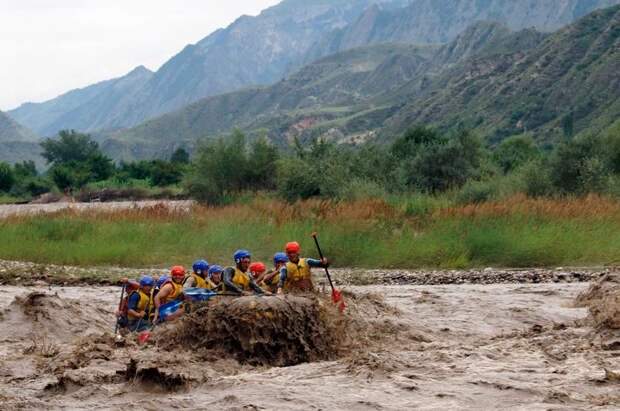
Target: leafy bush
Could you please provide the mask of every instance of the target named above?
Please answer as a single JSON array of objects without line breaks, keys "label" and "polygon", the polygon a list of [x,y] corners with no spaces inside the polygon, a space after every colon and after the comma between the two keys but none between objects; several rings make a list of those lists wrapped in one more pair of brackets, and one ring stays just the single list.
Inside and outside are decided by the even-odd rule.
[{"label": "leafy bush", "polygon": [[517,170],[516,173],[520,191],[530,197],[536,197],[550,195],[553,191],[553,187],[549,172],[548,166],[542,161],[538,160],[534,160],[526,164]]},{"label": "leafy bush", "polygon": [[177,184],[181,182],[183,176],[183,172],[178,164],[174,164],[161,160],[155,160],[153,169],[152,170],[152,176],[151,181],[153,185],[158,186],[167,186]]},{"label": "leafy bush", "polygon": [[[594,166],[590,159],[601,156],[601,147],[600,138],[593,136],[585,136],[585,137],[569,140],[556,146],[550,158],[550,174],[553,185],[562,191],[569,193],[581,193],[586,192],[590,189],[582,184],[585,182],[590,181],[598,181],[607,171],[604,166]],[[592,173],[602,173],[597,177]]]},{"label": "leafy bush", "polygon": [[481,181],[469,180],[458,192],[456,196],[457,203],[465,205],[473,203],[474,204],[480,203],[491,200],[497,199],[499,193],[499,189],[497,183],[493,181]]},{"label": "leafy bush", "polygon": [[13,171],[9,164],[5,162],[0,162],[0,191],[4,191],[6,192],[10,191],[14,184],[16,179]]},{"label": "leafy bush", "polygon": [[534,159],[540,155],[540,151],[534,142],[531,137],[522,135],[508,138],[500,143],[493,153],[492,157],[494,162],[503,170],[504,174]]}]

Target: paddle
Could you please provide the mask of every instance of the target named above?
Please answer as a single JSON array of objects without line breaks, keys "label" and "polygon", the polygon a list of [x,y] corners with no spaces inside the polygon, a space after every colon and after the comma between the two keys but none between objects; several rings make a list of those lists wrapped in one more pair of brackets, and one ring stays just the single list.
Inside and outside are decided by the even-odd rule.
[{"label": "paddle", "polygon": [[189,288],[184,291],[185,300],[194,301],[202,301],[206,299],[217,295],[216,293],[208,289],[204,288]]},{"label": "paddle", "polygon": [[[119,325],[121,320],[121,316],[120,316],[118,317],[117,317],[115,329],[114,334],[115,334],[117,339],[119,339],[123,337],[117,334],[118,333]],[[120,311],[122,306],[123,299],[126,287],[126,283],[124,283],[122,287],[122,289],[120,299],[119,306],[118,310]]]},{"label": "paddle", "polygon": [[[164,319],[173,313],[178,310],[178,308],[182,306],[184,302],[182,301],[171,301],[164,304],[159,307],[159,313],[158,318]],[[150,329],[146,332],[140,335],[139,340],[142,342],[146,342],[150,336],[150,334],[154,328],[156,324],[153,324]]]},{"label": "paddle", "polygon": [[[324,266],[325,272],[332,290],[331,298],[333,303],[339,307],[340,311],[344,311],[345,307],[344,301],[342,296],[340,292],[334,288],[330,275],[326,266],[325,268]],[[324,258],[322,252],[319,245],[318,240],[316,236],[316,232],[310,234],[314,240],[321,259],[322,261]]]}]

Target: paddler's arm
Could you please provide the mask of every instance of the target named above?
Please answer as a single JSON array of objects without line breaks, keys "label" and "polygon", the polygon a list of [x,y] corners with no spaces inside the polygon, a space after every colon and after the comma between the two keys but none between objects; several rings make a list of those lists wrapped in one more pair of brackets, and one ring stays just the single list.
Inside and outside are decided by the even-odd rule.
[{"label": "paddler's arm", "polygon": [[155,307],[155,311],[153,320],[153,324],[157,323],[158,318],[159,314],[159,308],[161,305],[162,300],[170,294],[172,290],[172,285],[170,284],[166,284],[161,288],[157,294],[154,299]]},{"label": "paddler's arm", "polygon": [[183,289],[185,290],[189,288],[194,288],[196,285],[196,281],[194,277],[192,276],[188,276],[183,285]]},{"label": "paddler's arm", "polygon": [[259,294],[271,295],[271,292],[263,290],[251,277],[249,285],[250,287],[251,288]]},{"label": "paddler's arm", "polygon": [[228,267],[223,271],[222,276],[222,281],[226,287],[226,290],[231,292],[240,294],[240,295],[244,292],[240,289],[231,281],[234,276],[234,270],[232,267]]},{"label": "paddler's arm", "polygon": [[146,315],[146,311],[137,311],[137,306],[140,300],[140,295],[136,292],[131,295],[129,300],[128,309],[128,314],[129,314],[136,317],[142,318]]},{"label": "paddler's arm", "polygon": [[326,258],[321,259],[323,260],[307,259],[306,260],[309,266],[314,268],[319,267],[323,268],[329,266]]},{"label": "paddler's arm", "polygon": [[280,270],[280,277],[279,277],[277,293],[279,295],[283,295],[283,290],[284,282],[286,279],[287,269],[286,271],[286,266],[283,266]]},{"label": "paddler's arm", "polygon": [[263,282],[268,283],[280,272],[277,270],[273,270],[273,271],[265,275],[264,279],[263,277]]}]

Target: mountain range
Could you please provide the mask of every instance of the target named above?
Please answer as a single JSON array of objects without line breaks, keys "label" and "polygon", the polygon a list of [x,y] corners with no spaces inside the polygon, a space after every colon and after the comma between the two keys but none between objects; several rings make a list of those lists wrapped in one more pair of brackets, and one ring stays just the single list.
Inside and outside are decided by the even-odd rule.
[{"label": "mountain range", "polygon": [[303,139],[315,135],[328,135],[341,143],[356,143],[369,139],[389,139],[414,124],[430,125],[446,131],[466,126],[483,135],[491,145],[508,136],[529,132],[540,142],[557,142],[565,137],[564,123],[570,121],[571,133],[604,130],[620,117],[619,62],[620,5],[594,12],[550,35],[529,28],[514,33],[503,22],[477,22],[470,26],[453,41],[444,45],[421,45],[386,43],[360,47],[333,54],[304,67],[288,77],[270,86],[257,86],[203,99],[184,108],[107,137],[102,147],[115,158],[149,158],[155,154],[181,146],[189,148],[198,137],[226,132],[237,125],[253,134],[266,134],[275,143],[283,143],[297,136]]},{"label": "mountain range", "polygon": [[506,22],[511,29],[534,27],[540,30],[553,30],[595,9],[615,4],[620,0],[547,0],[543,1],[483,0],[286,0],[254,17],[242,16],[225,29],[217,30],[196,44],[189,45],[153,73],[140,66],[121,78],[105,81],[83,89],[75,90],[43,103],[27,103],[8,113],[40,136],[54,135],[61,129],[74,129],[87,132],[128,127],[177,109],[205,97],[259,84],[269,84],[291,74],[294,70],[332,53],[363,45],[386,42],[427,43],[444,43],[452,40],[472,22],[483,19]]}]

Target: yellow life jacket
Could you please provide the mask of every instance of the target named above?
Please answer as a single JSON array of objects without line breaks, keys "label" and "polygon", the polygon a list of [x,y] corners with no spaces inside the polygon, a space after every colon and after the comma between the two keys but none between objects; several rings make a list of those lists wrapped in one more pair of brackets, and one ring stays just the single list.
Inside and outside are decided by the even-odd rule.
[{"label": "yellow life jacket", "polygon": [[[139,294],[140,298],[140,299],[135,310],[133,310],[137,312],[146,311],[147,315],[151,304],[151,297],[150,295],[145,293],[141,290],[135,291]],[[129,321],[133,321],[138,319],[141,317],[137,317],[128,313],[127,317]]]},{"label": "yellow life jacket", "polygon": [[306,259],[300,259],[297,264],[290,262],[290,261],[286,263],[286,277],[284,287],[285,291],[286,290],[294,288],[312,288],[311,271]]},{"label": "yellow life jacket", "polygon": [[279,270],[277,271],[279,272],[268,281],[262,281],[260,285],[266,290],[267,290],[273,293],[277,291],[277,286],[279,281],[280,275]]},{"label": "yellow life jacket", "polygon": [[[243,272],[235,267],[234,270],[234,275],[232,279],[233,284],[243,291],[248,290],[250,283],[250,279],[249,274]],[[225,283],[222,280],[222,292],[226,292],[227,290]]]},{"label": "yellow life jacket", "polygon": [[194,273],[193,273],[187,278],[192,277],[195,279],[195,283],[194,287],[199,288],[209,288],[207,281],[200,276]]},{"label": "yellow life jacket", "polygon": [[163,303],[165,303],[178,300],[182,292],[183,287],[182,284],[178,284],[171,280],[167,281],[162,285],[160,289],[164,287],[167,284],[172,284],[173,288],[174,288],[173,293],[172,293],[165,297]]}]

